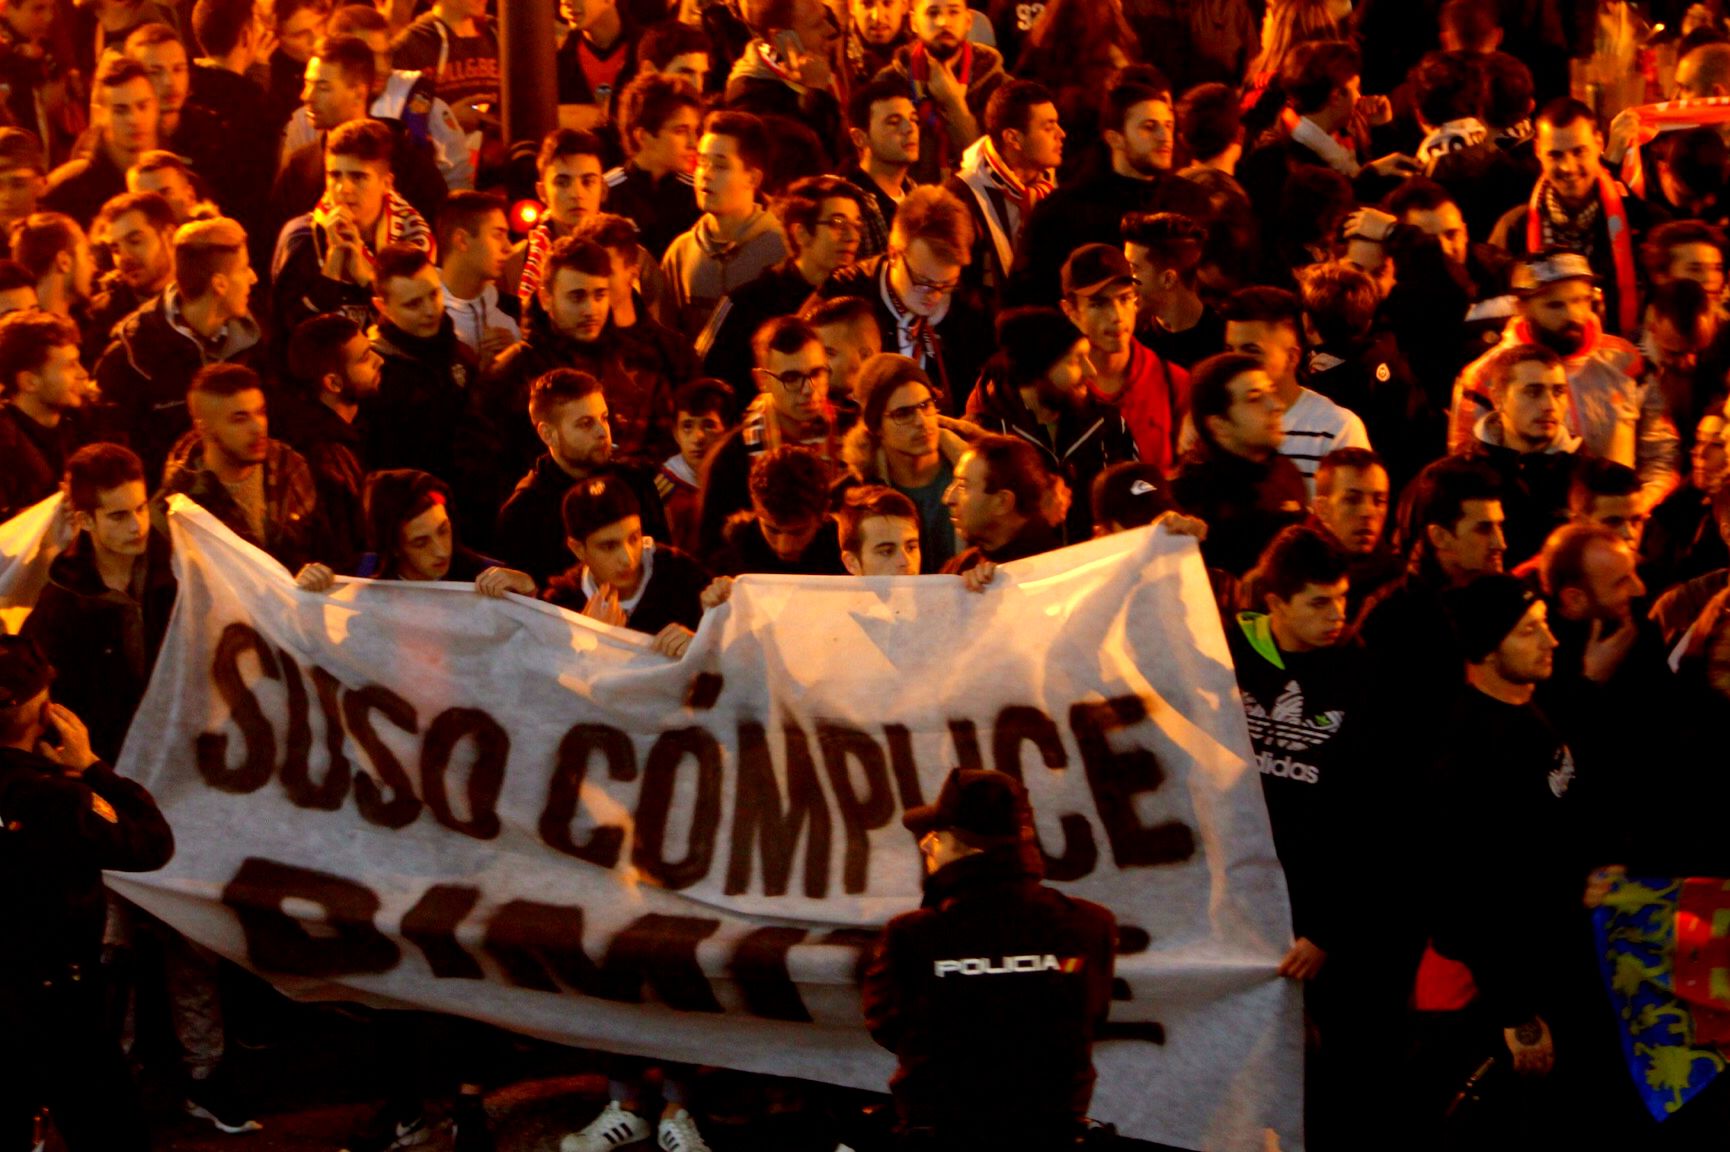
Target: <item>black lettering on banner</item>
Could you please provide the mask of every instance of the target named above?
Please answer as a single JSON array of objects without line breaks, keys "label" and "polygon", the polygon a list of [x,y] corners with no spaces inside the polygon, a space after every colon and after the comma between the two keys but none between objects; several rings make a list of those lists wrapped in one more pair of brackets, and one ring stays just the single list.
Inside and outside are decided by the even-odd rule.
[{"label": "black lettering on banner", "polygon": [[719,674],[711,672],[702,672],[692,679],[684,701],[684,706],[694,711],[705,711],[714,707],[724,686],[724,678]]},{"label": "black lettering on banner", "polygon": [[[646,759],[636,815],[632,861],[646,876],[670,890],[679,891],[705,878],[713,860],[715,838],[721,814],[722,756],[718,741],[706,729],[693,727],[664,732],[657,738]],[[673,796],[680,769],[687,759],[695,760],[697,788],[685,857],[677,862],[666,857],[666,840]]]},{"label": "black lettering on banner", "polygon": [[[400,948],[372,923],[381,903],[376,894],[362,884],[326,873],[254,857],[246,859],[222,893],[222,902],[234,909],[243,929],[250,964],[259,970],[313,977],[328,977],[387,972],[399,962]],[[328,934],[314,936],[301,922],[282,911],[284,901],[299,898],[323,907]]]},{"label": "black lettering on banner", "polygon": [[[845,833],[843,888],[848,895],[866,891],[869,863],[869,832],[887,825],[895,811],[895,799],[889,782],[883,749],[867,732],[834,721],[820,720],[816,727],[826,771],[837,800]],[[856,789],[849,761],[857,763],[864,777],[863,796]]]},{"label": "black lettering on banner", "polygon": [[[1023,779],[1020,759],[1022,743],[1032,743],[1039,752],[1046,767],[1055,771],[1067,768],[1067,755],[1056,723],[1040,709],[1024,705],[1010,705],[1000,711],[993,729],[993,758],[998,771]],[[1065,812],[1059,822],[1065,839],[1062,857],[1053,857],[1040,845],[1047,878],[1054,881],[1072,881],[1088,876],[1097,864],[1098,852],[1091,825],[1084,815]]]},{"label": "black lettering on banner", "polygon": [[[1151,936],[1146,930],[1137,926],[1120,923],[1118,927],[1115,951],[1116,956],[1135,955],[1146,951],[1151,945]],[[1126,979],[1120,976],[1114,976],[1112,986],[1112,999],[1116,1001],[1129,1001],[1134,999],[1131,987]]]},{"label": "black lettering on banner", "polygon": [[306,697],[297,665],[285,656],[283,663],[285,679],[289,686],[291,721],[289,738],[280,775],[282,785],[291,802],[300,808],[329,811],[339,809],[348,793],[351,768],[344,751],[344,734],[340,712],[340,684],[332,674],[315,664],[311,670],[325,729],[325,743],[328,766],[323,782],[314,786],[310,778],[310,726],[308,722]]},{"label": "black lettering on banner", "polygon": [[[372,684],[346,693],[343,697],[343,713],[349,730],[368,757],[376,774],[357,773],[354,780],[356,806],[361,816],[370,823],[393,829],[408,826],[419,816],[422,806],[401,763],[379,736],[372,722],[371,713],[376,710],[399,729],[414,735],[420,730],[414,706],[403,697],[382,685]],[[391,799],[384,800],[380,784],[391,791]]]},{"label": "black lettering on banner", "polygon": [[529,901],[512,901],[499,908],[488,924],[482,946],[497,959],[512,985],[537,991],[558,992],[560,982],[581,994],[627,1003],[642,1003],[645,984],[667,1006],[684,1011],[721,1012],[721,1007],[697,959],[697,947],[720,928],[720,920],[648,914],[630,923],[614,937],[601,966],[597,967],[583,948],[584,913],[580,907],[558,906]]},{"label": "black lettering on banner", "polygon": [[571,830],[591,756],[598,750],[606,760],[609,779],[629,783],[637,778],[635,749],[626,733],[607,725],[577,724],[570,729],[561,742],[556,763],[549,784],[548,799],[539,821],[539,834],[543,842],[558,851],[609,870],[616,866],[623,845],[624,829],[610,824],[595,828],[584,843],[577,844]]},{"label": "black lettering on banner", "polygon": [[609,988],[631,991],[629,996],[619,998],[639,1003],[645,983],[662,1003],[679,1011],[719,1013],[723,1010],[699,964],[696,951],[702,942],[720,929],[720,921],[715,919],[646,914],[631,923],[614,938],[603,961]]},{"label": "black lettering on banner", "polygon": [[[510,736],[496,720],[484,711],[470,708],[448,708],[433,719],[424,737],[421,753],[421,786],[425,803],[439,822],[454,831],[485,841],[498,837],[501,825],[496,808],[503,782],[510,749]],[[474,740],[474,757],[468,775],[466,793],[470,817],[466,822],[456,817],[450,805],[446,777],[455,747],[466,738]]]},{"label": "black lettering on banner", "polygon": [[787,957],[791,948],[801,943],[807,935],[805,928],[769,926],[753,930],[737,946],[728,964],[728,973],[738,984],[748,1009],[754,1015],[768,1019],[808,1022],[812,1020],[789,973]]},{"label": "black lettering on banner", "polygon": [[1099,702],[1073,704],[1068,721],[1080,749],[1087,777],[1116,864],[1119,868],[1156,866],[1184,862],[1195,854],[1194,832],[1180,821],[1166,821],[1150,826],[1142,823],[1135,810],[1135,797],[1159,789],[1166,776],[1153,753],[1144,747],[1114,750],[1109,739],[1112,732],[1139,724],[1149,716],[1148,702],[1138,695],[1126,695]]},{"label": "black lettering on banner", "polygon": [[259,702],[240,671],[240,658],[248,651],[257,659],[263,678],[282,679],[277,660],[259,632],[244,623],[231,623],[222,630],[212,662],[212,680],[242,738],[245,753],[240,765],[230,768],[227,762],[229,738],[227,732],[201,733],[195,739],[196,764],[208,785],[226,792],[246,794],[264,787],[275,768],[276,748],[274,731]]},{"label": "black lettering on banner", "polygon": [[902,811],[925,804],[918,773],[918,768],[913,752],[910,730],[905,725],[887,724],[884,728],[891,770],[896,786]]},{"label": "black lettering on banner", "polygon": [[484,973],[477,961],[456,942],[455,929],[472,912],[479,899],[479,889],[458,885],[435,885],[428,889],[403,918],[401,928],[402,935],[422,951],[434,976],[442,978],[483,979]]},{"label": "black lettering on banner", "polygon": [[985,766],[979,744],[976,725],[973,720],[961,719],[950,719],[948,725],[957,756],[957,768],[969,770],[983,770]]},{"label": "black lettering on banner", "polygon": [[822,899],[827,893],[831,838],[830,812],[815,770],[806,733],[794,722],[784,724],[787,803],[783,808],[778,778],[763,724],[748,720],[738,726],[738,767],[729,862],[725,884],[726,895],[741,895],[751,888],[754,852],[761,852],[764,895],[781,896],[787,892],[801,833],[805,835],[806,846],[803,891],[807,898]]},{"label": "black lettering on banner", "polygon": [[569,986],[585,994],[613,999],[627,998],[607,993],[599,971],[583,949],[584,912],[580,907],[552,905],[534,901],[514,900],[499,907],[487,924],[482,947],[499,962],[507,980],[515,987],[548,992],[561,991],[552,973]]}]

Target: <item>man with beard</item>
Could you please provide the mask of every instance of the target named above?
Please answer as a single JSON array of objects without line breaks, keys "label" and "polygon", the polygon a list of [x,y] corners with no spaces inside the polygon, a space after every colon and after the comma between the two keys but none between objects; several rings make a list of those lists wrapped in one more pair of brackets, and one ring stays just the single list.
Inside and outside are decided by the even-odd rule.
[{"label": "man with beard", "polygon": [[347,317],[331,314],[304,321],[287,344],[290,374],[303,391],[283,423],[283,438],[303,454],[313,472],[322,520],[331,536],[323,552],[335,570],[349,572],[365,548],[365,523],[362,498],[368,468],[363,429],[356,426],[362,403],[373,403],[380,389],[382,360],[361,328]]},{"label": "man with beard", "polygon": [[1557,248],[1582,253],[1604,293],[1605,329],[1617,335],[1632,338],[1639,326],[1636,250],[1649,228],[1664,222],[1661,212],[1629,194],[1604,169],[1602,161],[1603,140],[1591,109],[1576,100],[1561,97],[1544,107],[1536,124],[1536,151],[1542,172],[1529,203],[1509,210],[1498,223],[1489,241],[1519,258]]},{"label": "man with beard", "polygon": [[104,279],[101,291],[92,302],[86,327],[94,344],[105,348],[119,322],[161,293],[173,277],[173,236],[178,225],[172,208],[165,199],[154,193],[128,193],[109,201],[98,215],[96,229],[104,237],[113,257],[114,271]]},{"label": "man with beard", "polygon": [[1343,448],[1327,455],[1319,465],[1310,524],[1326,532],[1345,555],[1350,585],[1347,607],[1347,621],[1355,620],[1367,598],[1399,576],[1405,564],[1383,536],[1389,511],[1390,481],[1386,467],[1374,451],[1358,448]]},{"label": "man with beard", "polygon": [[664,539],[666,523],[654,485],[654,467],[614,459],[607,401],[600,381],[587,373],[560,367],[536,380],[530,399],[529,417],[547,450],[520,481],[499,512],[493,550],[515,570],[526,572],[539,587],[568,566],[569,555],[562,513],[563,497],[577,483],[605,472],[621,477],[637,496],[644,535]]},{"label": "man with beard", "polygon": [[1569,250],[1529,255],[1517,271],[1518,314],[1505,328],[1501,344],[1466,367],[1456,384],[1449,433],[1449,451],[1460,452],[1468,445],[1478,419],[1493,408],[1484,371],[1498,349],[1516,345],[1541,343],[1563,359],[1571,395],[1567,430],[1581,439],[1585,452],[1634,467],[1641,477],[1648,508],[1655,507],[1677,486],[1680,458],[1679,439],[1657,382],[1645,378],[1640,352],[1625,340],[1605,333],[1592,307],[1597,276],[1583,255]]},{"label": "man with beard", "polygon": [[729,381],[744,403],[758,391],[750,378],[752,363],[749,338],[767,321],[777,316],[798,314],[834,273],[855,263],[864,230],[864,198],[853,186],[834,176],[808,177],[795,183],[774,206],[793,254],[732,293],[710,328],[714,338],[707,348],[698,346],[706,374]]},{"label": "man with beard", "polygon": [[160,146],[186,158],[201,176],[222,168],[232,142],[222,137],[223,122],[205,107],[188,102],[191,81],[189,55],[185,43],[175,31],[164,24],[154,23],[141,26],[125,39],[125,55],[143,65],[158,97]]},{"label": "man with beard", "polygon": [[499,487],[531,466],[545,448],[527,415],[533,382],[555,368],[574,368],[600,380],[611,419],[612,445],[621,456],[661,461],[674,449],[672,393],[694,375],[695,366],[689,352],[674,334],[643,315],[627,330],[617,327],[611,297],[615,280],[615,257],[595,242],[572,237],[559,240],[550,252],[536,297],[524,319],[524,339],[498,357],[468,401],[468,419],[458,434],[466,487],[473,488],[477,506],[490,499],[494,509],[509,491]]},{"label": "man with beard", "polygon": [[912,173],[920,183],[938,183],[954,171],[964,150],[980,136],[988,102],[998,87],[1009,79],[998,51],[968,39],[973,17],[966,0],[913,0],[910,10],[910,28],[915,38],[912,44],[897,50],[891,62],[875,78],[893,81],[912,93],[920,126],[920,152]]},{"label": "man with beard", "polygon": [[67,458],[88,438],[74,415],[95,399],[93,386],[79,358],[78,331],[68,320],[45,313],[23,310],[0,319],[0,400],[0,458],[6,462],[0,470],[0,524],[59,489]]},{"label": "man with beard", "polygon": [[1562,362],[1551,350],[1536,345],[1516,345],[1498,350],[1482,372],[1497,408],[1480,419],[1474,429],[1474,440],[1465,454],[1493,468],[1500,478],[1509,566],[1519,564],[1536,554],[1552,531],[1567,521],[1570,483],[1579,463],[1580,440],[1566,430],[1570,391]]},{"label": "man with beard", "polygon": [[318,511],[314,479],[304,458],[288,446],[270,438],[265,393],[258,375],[243,365],[222,363],[204,368],[195,376],[186,400],[195,426],[173,449],[166,466],[164,485],[152,502],[155,529],[167,534],[167,498],[177,494],[187,495],[247,542],[269,554],[290,571],[298,571],[329,538],[315,518]]},{"label": "man with beard", "polygon": [[1054,303],[1060,294],[1060,269],[1072,252],[1090,242],[1122,246],[1121,222],[1128,212],[1178,212],[1200,221],[1213,220],[1212,203],[1203,188],[1172,173],[1176,122],[1169,85],[1152,68],[1124,68],[1103,98],[1100,113],[1101,134],[1110,152],[1110,162],[1063,185],[1039,203],[1024,226],[1005,299],[1006,304]]},{"label": "man with beard", "polygon": [[467,390],[479,375],[475,355],[458,338],[444,303],[444,288],[426,250],[408,245],[388,245],[379,253],[375,276],[377,323],[368,334],[383,363],[379,393],[366,405],[368,463],[374,468],[413,468],[448,479],[455,475],[453,443]]},{"label": "man with beard", "polygon": [[1014,79],[994,92],[985,109],[985,133],[966,148],[958,171],[944,186],[969,206],[974,220],[976,240],[969,278],[992,299],[1003,290],[1023,227],[1040,200],[1054,189],[1065,138],[1053,95],[1042,84]]},{"label": "man with beard", "polygon": [[1461,665],[1457,643],[1448,626],[1444,602],[1446,593],[1488,573],[1501,573],[1507,548],[1498,476],[1481,462],[1447,457],[1426,467],[1412,483],[1410,522],[1414,540],[1406,573],[1367,601],[1353,630],[1374,656],[1386,684],[1396,685],[1408,700],[1421,701],[1425,717],[1444,718],[1461,685]]},{"label": "man with beard", "polygon": [[[1090,493],[1094,478],[1112,464],[1136,459],[1135,442],[1121,413],[1095,398],[1086,385],[1093,373],[1087,339],[1059,310],[1031,307],[1006,310],[999,318],[997,333],[1000,350],[988,364],[968,403],[967,419],[990,432],[1020,437],[1043,451],[1047,470],[1063,479],[1073,493]],[[1065,543],[1079,543],[1094,535],[1088,500],[1072,500],[1063,533]]]}]

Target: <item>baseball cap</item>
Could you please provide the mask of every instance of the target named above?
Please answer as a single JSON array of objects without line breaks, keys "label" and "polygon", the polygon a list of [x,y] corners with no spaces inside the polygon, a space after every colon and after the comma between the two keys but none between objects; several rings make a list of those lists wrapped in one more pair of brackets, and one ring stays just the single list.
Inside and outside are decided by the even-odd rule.
[{"label": "baseball cap", "polygon": [[1062,292],[1066,295],[1085,295],[1118,283],[1133,284],[1137,283],[1132,266],[1120,248],[1101,243],[1093,243],[1077,249],[1064,264],[1061,275]]},{"label": "baseball cap", "polygon": [[1490,573],[1478,577],[1463,587],[1449,593],[1448,606],[1464,657],[1469,663],[1481,663],[1495,650],[1524,617],[1538,598],[1537,592],[1524,580],[1508,574]]},{"label": "baseball cap", "polygon": [[54,678],[54,670],[35,641],[17,636],[0,636],[0,709],[11,709],[30,701],[48,686]]},{"label": "baseball cap", "polygon": [[1581,279],[1596,283],[1598,277],[1583,254],[1569,250],[1550,250],[1535,254],[1518,263],[1513,271],[1512,284],[1516,292],[1535,292],[1556,283],[1568,280]]},{"label": "baseball cap", "polygon": [[921,836],[936,830],[950,830],[965,842],[977,847],[1018,842],[1031,817],[1025,787],[1013,777],[998,771],[956,768],[946,778],[935,803],[907,809],[902,818],[903,826]]}]

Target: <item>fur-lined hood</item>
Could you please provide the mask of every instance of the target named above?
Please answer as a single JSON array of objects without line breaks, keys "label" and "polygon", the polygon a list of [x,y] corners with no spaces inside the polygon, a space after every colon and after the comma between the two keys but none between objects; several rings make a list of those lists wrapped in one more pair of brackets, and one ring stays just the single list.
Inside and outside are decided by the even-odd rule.
[{"label": "fur-lined hood", "polygon": [[[841,449],[842,461],[853,478],[861,483],[888,483],[888,469],[885,450],[862,423],[849,430],[844,438]],[[939,450],[953,468],[971,442],[984,434],[984,430],[966,421],[948,417],[940,417]]]}]

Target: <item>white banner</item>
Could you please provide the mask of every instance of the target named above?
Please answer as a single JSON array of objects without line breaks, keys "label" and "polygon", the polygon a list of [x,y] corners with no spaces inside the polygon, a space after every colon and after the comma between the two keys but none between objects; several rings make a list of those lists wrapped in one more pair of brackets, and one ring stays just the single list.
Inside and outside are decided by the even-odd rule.
[{"label": "white banner", "polygon": [[1110,1036],[1095,1048],[1101,1075],[1092,1113],[1135,1136],[1186,1147],[1261,1149],[1271,1128],[1288,1149],[1301,1147],[1301,1012],[1296,987],[1274,974],[1290,938],[1287,905],[1231,667],[1208,583],[1192,541],[1146,530],[1011,564],[983,596],[952,578],[744,578],[677,663],[652,653],[642,638],[521,599],[487,601],[466,586],[353,581],[324,596],[297,591],[283,569],[181,497],[171,511],[181,599],[120,767],[152,790],[174,826],[179,851],[163,872],[110,878],[120,892],[192,937],[302,995],[343,995],[459,1013],[570,1044],[883,1090],[894,1062],[862,1030],[857,972],[879,926],[920,901],[920,857],[898,814],[934,795],[950,766],[969,763],[1017,772],[1028,784],[1052,881],[1114,910],[1122,932]]},{"label": "white banner", "polygon": [[62,512],[64,495],[57,492],[0,524],[0,634],[17,634],[46,585],[52,561],[69,541],[62,538],[65,522]]}]

